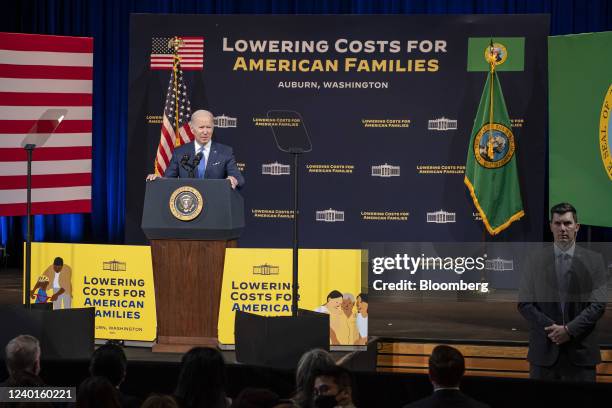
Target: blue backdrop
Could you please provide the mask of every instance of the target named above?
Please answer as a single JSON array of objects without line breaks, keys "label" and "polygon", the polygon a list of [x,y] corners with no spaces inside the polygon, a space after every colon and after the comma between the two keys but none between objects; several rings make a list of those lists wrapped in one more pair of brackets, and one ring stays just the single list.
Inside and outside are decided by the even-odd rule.
[{"label": "blue backdrop", "polygon": [[[144,13],[280,14],[321,14],[330,13],[379,14],[426,14],[549,13],[551,17],[551,35],[612,30],[612,0],[475,0],[468,2],[461,0],[387,0],[383,1],[333,0],[268,1],[222,0],[213,1],[183,0],[179,1],[91,0],[23,0],[4,4],[0,19],[0,31],[81,36],[92,36],[94,41],[93,160],[93,214],[35,216],[34,241],[83,242],[98,242],[121,243],[123,239],[125,204],[125,175],[128,86],[128,36],[129,14],[133,12]],[[10,264],[21,265],[21,248],[25,234],[25,220],[21,217],[0,217],[0,243],[11,255]]]},{"label": "blue backdrop", "polygon": [[[363,242],[432,241],[445,242],[482,241],[483,225],[462,179],[473,122],[488,68],[484,63],[481,71],[469,71],[465,62],[474,58],[480,60],[490,36],[524,38],[525,49],[508,47],[508,54],[524,58],[525,64],[517,71],[499,73],[504,97],[515,124],[513,133],[520,151],[516,157],[524,209],[528,215],[495,238],[510,241],[542,241],[544,211],[547,92],[547,55],[548,15],[412,15],[215,15],[133,14],[130,23],[130,68],[125,227],[126,243],[147,244],[141,226],[145,179],[151,168],[160,141],[160,107],[167,93],[169,72],[149,69],[153,38],[176,36],[202,37],[204,61],[202,70],[185,71],[183,78],[192,107],[212,107],[219,117],[213,140],[231,145],[247,183],[241,191],[245,201],[245,228],[238,243],[240,247],[279,248],[292,246],[291,192],[293,183],[291,175],[298,171],[300,183],[300,246],[304,248],[359,248]],[[278,150],[266,115],[272,109],[278,118],[300,121],[304,127],[274,126],[277,140],[291,130],[310,137],[313,151],[301,156],[298,169],[290,167],[291,156]],[[317,41],[322,51],[269,52],[265,49],[238,51],[240,43],[288,39],[294,42]],[[344,52],[343,39],[349,39],[353,45],[373,39],[391,44],[387,49],[378,47],[367,52]],[[412,38],[444,44],[438,52],[402,51]],[[303,67],[288,72],[270,67],[278,61],[305,62]],[[479,37],[484,41],[477,52],[469,52],[469,42]],[[337,64],[337,68],[317,70],[314,62]],[[157,205],[158,215],[173,218],[165,205]],[[229,125],[219,120],[222,114],[236,122]],[[262,69],[249,67],[256,61],[266,61]],[[287,175],[277,175],[271,168],[288,170]],[[368,67],[375,62],[388,65],[382,69]],[[361,70],[348,67],[358,60]],[[368,84],[366,88],[340,87]],[[449,124],[439,129],[434,123]],[[424,68],[416,69],[419,60]]]}]

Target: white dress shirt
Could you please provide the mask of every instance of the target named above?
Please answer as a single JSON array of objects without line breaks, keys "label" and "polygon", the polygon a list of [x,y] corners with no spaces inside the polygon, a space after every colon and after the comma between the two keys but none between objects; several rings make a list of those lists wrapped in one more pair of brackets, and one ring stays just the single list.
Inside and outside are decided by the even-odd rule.
[{"label": "white dress shirt", "polygon": [[[208,166],[208,160],[210,153],[210,151],[212,140],[209,140],[203,147],[204,147],[203,154],[205,161],[206,166]],[[195,140],[194,139],[195,155],[199,152],[202,147],[202,145],[200,144]]]}]

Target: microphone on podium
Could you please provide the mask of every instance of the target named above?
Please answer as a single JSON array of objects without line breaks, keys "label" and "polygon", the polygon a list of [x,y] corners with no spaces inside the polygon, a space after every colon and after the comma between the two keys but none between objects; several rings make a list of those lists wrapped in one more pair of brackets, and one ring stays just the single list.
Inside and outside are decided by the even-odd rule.
[{"label": "microphone on podium", "polygon": [[192,164],[194,168],[198,166],[203,156],[203,152],[198,152],[194,158],[193,163],[194,164]]},{"label": "microphone on podium", "polygon": [[193,168],[189,163],[189,154],[184,154],[181,159],[180,162],[181,167],[188,172],[192,170]]}]

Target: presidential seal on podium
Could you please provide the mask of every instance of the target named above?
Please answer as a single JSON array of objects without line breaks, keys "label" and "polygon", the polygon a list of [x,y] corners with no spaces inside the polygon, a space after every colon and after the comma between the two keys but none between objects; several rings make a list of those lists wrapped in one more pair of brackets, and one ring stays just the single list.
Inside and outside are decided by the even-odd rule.
[{"label": "presidential seal on podium", "polygon": [[192,187],[186,186],[182,186],[175,190],[170,197],[169,206],[170,211],[174,217],[182,221],[190,221],[198,217],[202,210],[204,205],[204,201],[202,196],[198,190]]}]

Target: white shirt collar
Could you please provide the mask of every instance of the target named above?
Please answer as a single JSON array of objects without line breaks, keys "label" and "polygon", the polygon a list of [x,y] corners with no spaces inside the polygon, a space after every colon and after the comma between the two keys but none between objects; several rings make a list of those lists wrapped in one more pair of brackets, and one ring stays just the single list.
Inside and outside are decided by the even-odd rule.
[{"label": "white shirt collar", "polygon": [[572,244],[568,249],[564,251],[556,244],[554,244],[554,252],[556,258],[560,255],[568,255],[573,258],[576,244],[575,239]]},{"label": "white shirt collar", "polygon": [[[200,150],[202,146],[202,145],[197,142],[195,139],[194,142],[195,149],[196,155]],[[210,140],[202,147],[204,147],[204,151],[207,152],[209,151],[211,146],[212,140]]]},{"label": "white shirt collar", "polygon": [[461,389],[457,386],[453,387],[442,387],[434,386],[434,392],[444,390],[459,390]]}]

